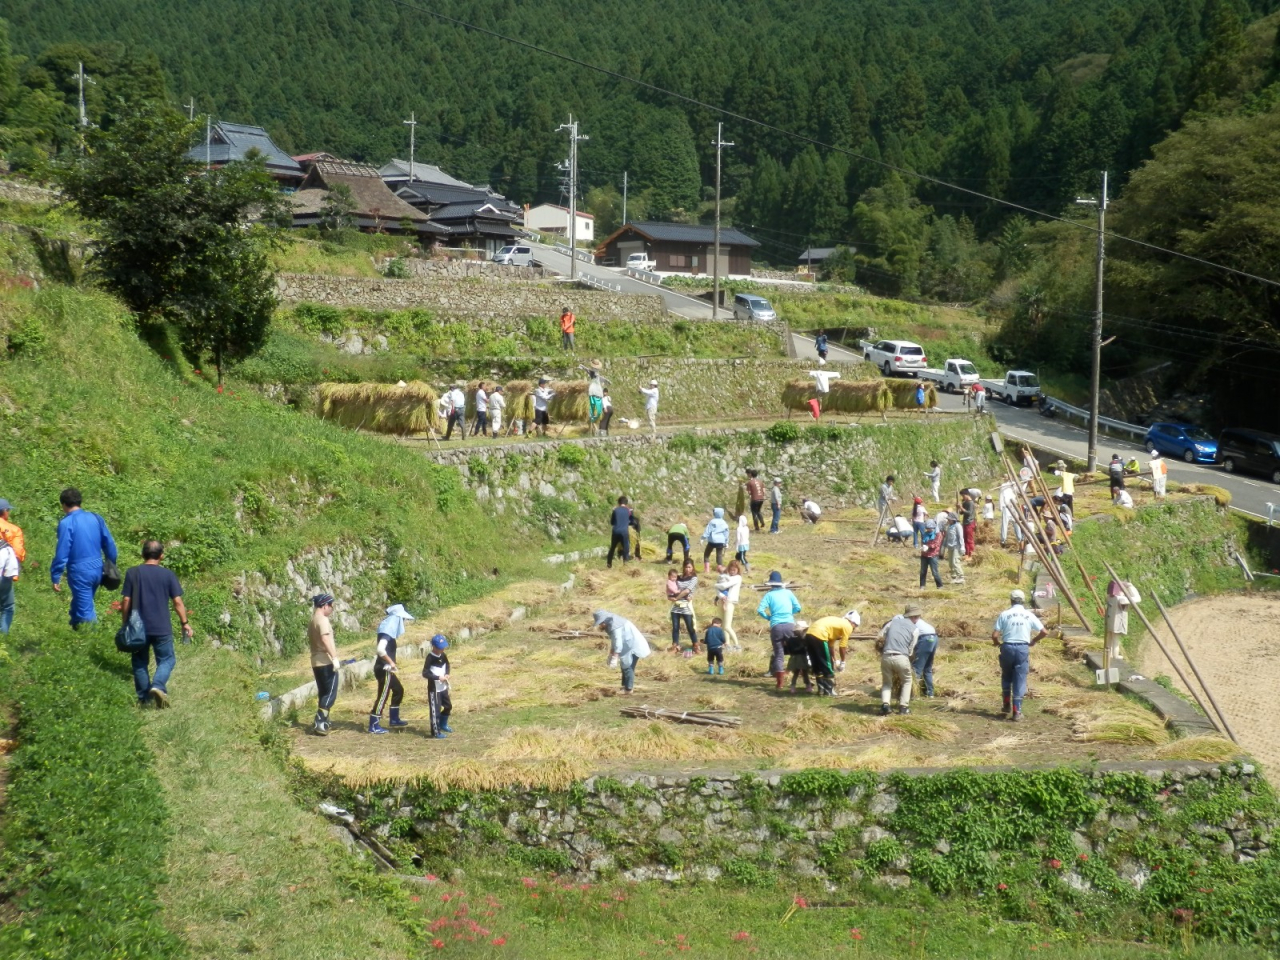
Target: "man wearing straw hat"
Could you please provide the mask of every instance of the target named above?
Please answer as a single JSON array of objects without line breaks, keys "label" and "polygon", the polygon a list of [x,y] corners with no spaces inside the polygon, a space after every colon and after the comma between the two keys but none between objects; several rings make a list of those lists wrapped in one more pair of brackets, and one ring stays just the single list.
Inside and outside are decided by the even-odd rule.
[{"label": "man wearing straw hat", "polygon": [[1009,713],[1011,722],[1023,721],[1022,702],[1026,693],[1029,668],[1029,648],[1048,635],[1041,621],[1025,607],[1025,593],[1016,588],[1010,593],[1011,606],[1000,614],[996,620],[992,634],[992,643],[1000,648],[999,658],[1003,699],[1002,714]]},{"label": "man wearing straw hat", "polygon": [[456,424],[459,428],[460,440],[466,440],[465,406],[464,381],[459,380],[455,382],[453,386],[446,395],[447,427],[444,439],[449,440]]}]

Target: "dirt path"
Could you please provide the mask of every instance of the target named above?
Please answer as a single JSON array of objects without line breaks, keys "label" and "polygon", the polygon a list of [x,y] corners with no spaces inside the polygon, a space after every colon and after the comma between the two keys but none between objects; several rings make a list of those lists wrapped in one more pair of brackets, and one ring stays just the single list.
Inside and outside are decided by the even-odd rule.
[{"label": "dirt path", "polygon": [[[1240,740],[1254,757],[1272,769],[1280,769],[1280,706],[1275,695],[1280,686],[1280,596],[1256,595],[1232,595],[1187,602],[1171,610],[1174,623]],[[1140,656],[1141,671],[1148,676],[1174,675],[1155,643],[1148,637]],[[1171,651],[1177,651],[1166,626],[1157,616],[1162,639]],[[1158,613],[1152,604],[1148,617]]]}]

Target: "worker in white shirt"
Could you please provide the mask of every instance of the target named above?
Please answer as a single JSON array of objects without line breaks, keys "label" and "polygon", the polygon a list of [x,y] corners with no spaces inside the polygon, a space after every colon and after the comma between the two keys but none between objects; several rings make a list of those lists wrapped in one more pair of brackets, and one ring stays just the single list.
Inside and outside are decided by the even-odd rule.
[{"label": "worker in white shirt", "polygon": [[494,386],[493,392],[488,397],[490,431],[493,437],[497,437],[501,431],[504,411],[506,403],[502,386],[499,384]]},{"label": "worker in white shirt", "polygon": [[923,475],[929,480],[931,490],[932,502],[936,503],[941,502],[940,497],[940,490],[942,470],[937,460],[931,460],[931,469]]},{"label": "worker in white shirt", "polygon": [[545,437],[549,421],[549,411],[548,406],[550,399],[554,397],[555,392],[549,388],[549,378],[543,377],[538,380],[538,385],[533,392],[534,410],[534,429]]},{"label": "worker in white shirt", "polygon": [[659,399],[658,380],[651,379],[648,387],[641,387],[640,392],[645,398],[645,410],[648,421],[654,436],[656,436],[656,421]]},{"label": "worker in white shirt", "polygon": [[475,421],[471,432],[472,436],[486,436],[488,431],[488,395],[484,388],[483,381],[477,387],[475,398],[475,406],[476,412]]},{"label": "worker in white shirt", "polygon": [[1026,694],[1029,669],[1029,648],[1047,635],[1044,625],[1035,614],[1025,608],[1025,593],[1017,589],[1010,592],[1011,606],[1000,614],[996,620],[992,634],[992,643],[1000,648],[999,658],[1003,701],[1002,713],[1010,713],[1010,721],[1022,721],[1022,702]]},{"label": "worker in white shirt", "polygon": [[466,436],[464,381],[457,381],[447,395],[448,402],[447,407],[448,424],[444,440],[450,440],[455,425],[459,426],[460,440],[465,440]]},{"label": "worker in white shirt", "polygon": [[1152,476],[1153,490],[1156,499],[1163,499],[1166,494],[1166,489],[1168,470],[1167,464],[1158,451],[1153,451],[1149,464]]}]

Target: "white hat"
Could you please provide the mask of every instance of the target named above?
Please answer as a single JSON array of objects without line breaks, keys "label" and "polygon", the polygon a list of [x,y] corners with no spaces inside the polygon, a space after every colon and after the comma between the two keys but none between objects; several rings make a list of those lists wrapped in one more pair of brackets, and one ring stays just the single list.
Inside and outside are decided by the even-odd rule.
[{"label": "white hat", "polygon": [[386,614],[393,616],[399,617],[406,620],[413,620],[417,618],[407,612],[402,604],[398,603],[386,608]]},{"label": "white hat", "polygon": [[657,386],[659,381],[655,378],[650,380],[649,383],[650,386]]},{"label": "white hat", "polygon": [[859,612],[856,610],[850,610],[844,614],[844,618],[850,622],[853,626],[857,627],[861,625],[861,618]]},{"label": "white hat", "polygon": [[1019,602],[1025,602],[1025,593],[1020,589],[1016,589],[1011,592],[1010,597],[1011,601],[1016,603]]}]

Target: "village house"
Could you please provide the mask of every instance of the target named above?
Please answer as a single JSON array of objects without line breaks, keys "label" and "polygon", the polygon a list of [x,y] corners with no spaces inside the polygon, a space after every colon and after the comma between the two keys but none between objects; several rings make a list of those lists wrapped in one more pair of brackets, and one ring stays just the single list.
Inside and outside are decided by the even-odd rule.
[{"label": "village house", "polygon": [[520,235],[521,208],[486,186],[472,185],[451,176],[433,165],[393,159],[377,171],[387,185],[403,201],[428,215],[433,226],[441,231],[441,245],[482,250],[489,256]]},{"label": "village house", "polygon": [[205,141],[187,151],[186,157],[196,163],[211,168],[219,168],[231,162],[247,160],[251,155],[262,157],[269,175],[286,190],[296,189],[301,183],[305,174],[304,167],[274,143],[263,127],[219,121],[211,124]]},{"label": "village house", "polygon": [[[560,205],[546,203],[531,207],[525,207],[524,222],[528,229],[567,238],[569,234],[569,208]],[[576,240],[580,242],[594,243],[594,215],[578,210],[576,214]]]},{"label": "village house", "polygon": [[308,168],[300,187],[292,199],[292,227],[322,226],[327,213],[332,211],[336,204],[331,204],[331,191],[340,186],[346,187],[353,205],[348,214],[359,231],[375,233],[410,233],[418,236],[425,242],[444,237],[447,231],[431,223],[426,213],[410,205],[390,190],[373,166],[333,158],[327,154],[306,155]]},{"label": "village house", "polygon": [[[643,253],[655,262],[655,272],[697,275],[710,275],[714,256],[714,230],[713,226],[650,222],[625,224],[601,243],[595,254],[606,264],[623,265],[632,253]],[[760,244],[735,228],[722,226],[720,236],[721,276],[750,277],[752,251]]]}]

